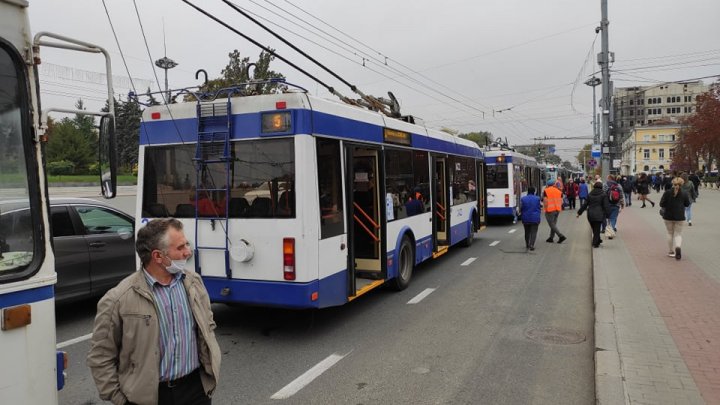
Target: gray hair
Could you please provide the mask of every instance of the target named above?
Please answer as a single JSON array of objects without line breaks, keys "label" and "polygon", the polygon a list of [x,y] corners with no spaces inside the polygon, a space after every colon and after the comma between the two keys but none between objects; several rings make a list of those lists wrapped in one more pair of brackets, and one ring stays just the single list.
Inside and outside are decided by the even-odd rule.
[{"label": "gray hair", "polygon": [[169,240],[168,231],[171,227],[181,232],[183,228],[183,223],[173,218],[167,218],[163,219],[156,219],[149,222],[142,228],[138,232],[136,240],[136,251],[143,265],[150,263],[152,251],[159,250],[166,253],[168,248]]}]

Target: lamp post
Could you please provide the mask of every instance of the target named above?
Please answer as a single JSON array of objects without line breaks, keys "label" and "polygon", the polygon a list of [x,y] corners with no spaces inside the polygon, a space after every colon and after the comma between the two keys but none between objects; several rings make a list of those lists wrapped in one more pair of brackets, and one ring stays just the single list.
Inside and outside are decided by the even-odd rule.
[{"label": "lamp post", "polygon": [[594,144],[599,144],[599,138],[597,129],[596,114],[596,105],[597,107],[595,87],[602,83],[601,79],[594,76],[583,83],[592,87],[593,91],[593,138]]},{"label": "lamp post", "polygon": [[166,105],[170,99],[170,94],[168,86],[168,75],[167,71],[179,65],[178,63],[168,57],[164,56],[164,57],[155,61],[155,65],[164,70],[165,72],[165,95],[164,99]]}]

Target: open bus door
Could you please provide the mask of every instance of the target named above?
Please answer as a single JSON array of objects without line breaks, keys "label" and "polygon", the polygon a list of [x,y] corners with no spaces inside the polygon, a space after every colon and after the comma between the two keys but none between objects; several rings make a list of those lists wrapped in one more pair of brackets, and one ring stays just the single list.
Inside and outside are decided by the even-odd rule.
[{"label": "open bus door", "polygon": [[450,241],[449,235],[450,223],[449,188],[449,175],[447,165],[447,157],[439,155],[432,155],[433,170],[432,189],[432,201],[431,201],[433,225],[433,257],[437,257],[445,253],[449,247]]},{"label": "open bus door", "polygon": [[348,211],[348,239],[349,243],[348,256],[348,298],[352,300],[384,282],[387,274],[387,267],[385,257],[386,245],[384,184],[383,179],[384,167],[381,149],[372,148],[350,144],[346,146],[346,157],[348,177],[346,183],[347,191],[346,195]]},{"label": "open bus door", "polygon": [[481,161],[477,161],[477,177],[477,184],[476,188],[477,192],[478,224],[477,230],[481,230],[485,228],[487,224],[487,213],[486,198],[487,196],[485,182],[485,164]]}]

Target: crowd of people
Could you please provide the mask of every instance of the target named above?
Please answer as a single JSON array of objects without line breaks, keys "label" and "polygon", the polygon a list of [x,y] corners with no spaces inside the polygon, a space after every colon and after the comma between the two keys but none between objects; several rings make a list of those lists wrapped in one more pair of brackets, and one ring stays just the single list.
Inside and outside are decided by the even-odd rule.
[{"label": "crowd of people", "polygon": [[618,231],[618,220],[623,209],[632,206],[634,193],[637,201],[643,203],[639,208],[654,207],[657,203],[650,198],[651,191],[663,193],[659,202],[660,212],[667,230],[668,256],[681,260],[682,231],[685,225],[692,226],[692,207],[699,195],[700,175],[696,172],[668,173],[653,174],[641,173],[636,176],[610,175],[604,180],[598,175],[593,177],[569,179],[564,183],[562,178],[549,180],[540,197],[534,188],[529,189],[527,195],[521,199],[519,211],[525,230],[526,250],[533,250],[538,228],[543,210],[550,229],[550,235],[546,241],[552,243],[557,234],[559,244],[568,239],[557,227],[558,215],[564,210],[574,210],[579,218],[585,211],[592,230],[592,246],[597,249],[603,241],[603,236],[607,239],[613,239]]}]

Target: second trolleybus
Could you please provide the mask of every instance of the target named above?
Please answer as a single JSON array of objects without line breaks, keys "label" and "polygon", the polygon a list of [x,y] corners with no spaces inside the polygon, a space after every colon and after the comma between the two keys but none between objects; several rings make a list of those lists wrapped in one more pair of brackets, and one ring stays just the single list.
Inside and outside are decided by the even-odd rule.
[{"label": "second trolleybus", "polygon": [[342,305],[385,283],[402,290],[409,284],[416,264],[443,254],[454,244],[470,244],[485,222],[483,154],[475,143],[359,107],[312,96],[301,90],[277,94],[257,95],[148,107],[141,123],[138,179],[138,226],[152,218],[172,216],[181,220],[195,253],[188,265],[202,275],[212,301],[296,308],[318,308]]},{"label": "second trolleybus", "polygon": [[533,186],[540,193],[544,176],[543,171],[535,159],[509,149],[492,147],[486,149],[485,154],[486,173],[485,180],[487,191],[487,213],[489,217],[513,218],[513,222],[517,220],[517,211],[521,197],[527,194],[528,187]]}]

